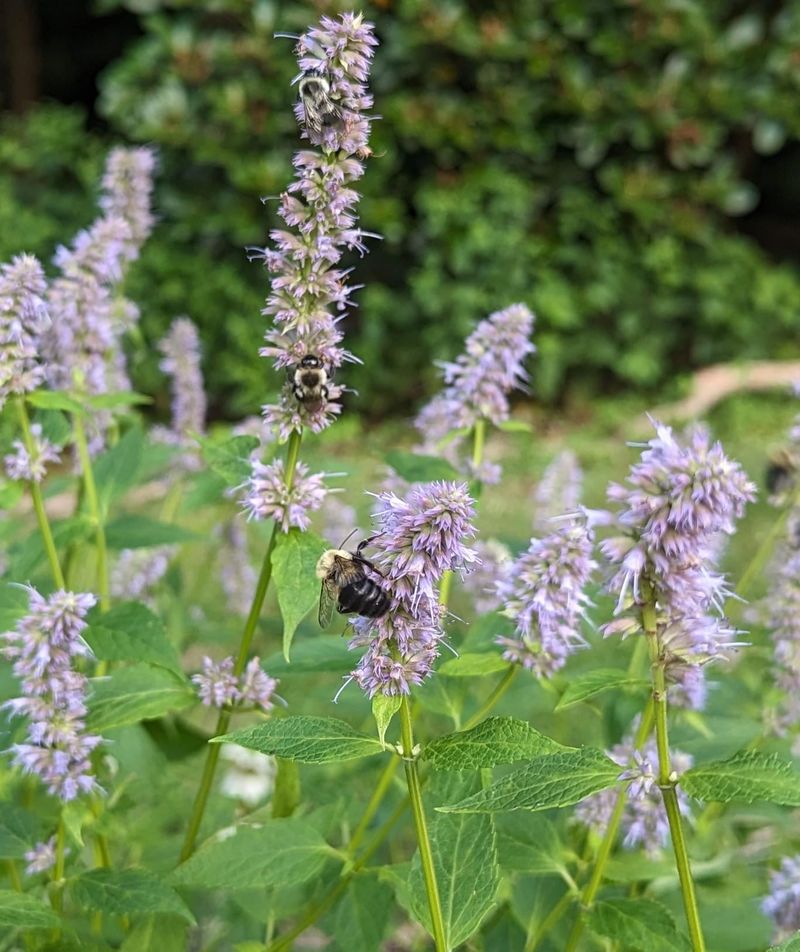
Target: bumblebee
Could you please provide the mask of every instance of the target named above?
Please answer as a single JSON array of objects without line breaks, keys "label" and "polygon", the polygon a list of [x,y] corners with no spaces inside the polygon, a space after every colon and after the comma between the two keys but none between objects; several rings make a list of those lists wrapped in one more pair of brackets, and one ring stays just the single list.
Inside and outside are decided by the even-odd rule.
[{"label": "bumblebee", "polygon": [[331,88],[329,79],[321,72],[316,70],[309,70],[303,74],[298,83],[298,95],[303,107],[307,131],[312,131],[319,136],[322,132],[323,128],[333,126],[342,119],[343,115],[342,109],[334,100],[331,95]]},{"label": "bumblebee", "polygon": [[316,568],[316,574],[321,583],[318,618],[321,627],[326,629],[332,617],[334,604],[340,614],[354,613],[371,618],[377,618],[387,613],[390,603],[389,595],[367,572],[371,571],[382,576],[372,563],[362,557],[361,553],[371,540],[367,539],[359,544],[355,553],[342,549],[332,549],[325,551],[319,559]]},{"label": "bumblebee", "polygon": [[322,360],[314,354],[306,354],[295,367],[290,370],[290,380],[292,387],[292,392],[296,399],[311,413],[319,411],[328,399],[329,392],[327,385],[329,376]]},{"label": "bumblebee", "polygon": [[764,475],[765,482],[770,498],[777,500],[785,498],[797,481],[798,473],[798,460],[788,449],[779,449],[770,456]]}]

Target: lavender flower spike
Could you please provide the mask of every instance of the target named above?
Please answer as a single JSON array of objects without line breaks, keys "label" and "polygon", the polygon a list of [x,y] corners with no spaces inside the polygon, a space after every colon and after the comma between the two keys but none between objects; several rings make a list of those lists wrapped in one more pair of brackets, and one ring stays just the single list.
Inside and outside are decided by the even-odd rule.
[{"label": "lavender flower spike", "polygon": [[445,570],[461,570],[476,560],[475,552],[466,544],[476,534],[473,526],[474,504],[465,485],[451,482],[435,482],[414,485],[403,499],[391,492],[380,493],[382,508],[377,515],[378,530],[372,541],[376,553],[375,560],[386,577],[377,579],[390,594],[391,606],[387,614],[377,620],[355,616],[352,623],[355,634],[350,647],[369,646],[352,676],[370,697],[378,693],[390,695],[409,694],[412,685],[421,683],[430,673],[444,635],[442,624],[443,610],[437,600],[437,584]]},{"label": "lavender flower spike", "polygon": [[593,535],[581,519],[566,520],[544,539],[532,539],[528,551],[519,557],[496,588],[504,607],[503,613],[516,623],[517,638],[497,638],[506,659],[531,670],[539,677],[550,677],[565,664],[568,657],[578,649],[587,646],[579,627],[589,600],[584,590],[597,564],[592,558]]},{"label": "lavender flower spike", "polygon": [[342,333],[338,326],[349,306],[353,288],[347,284],[348,271],[338,266],[345,251],[365,252],[364,238],[369,235],[358,227],[356,210],[359,195],[351,186],[364,174],[362,159],[370,154],[367,145],[371,125],[366,113],[373,104],[366,85],[375,41],[372,26],[359,15],[344,13],[337,19],[322,17],[319,27],[310,28],[296,44],[300,70],[325,75],[341,115],[335,122],[316,131],[307,123],[302,102],[295,109],[304,135],[317,150],[301,150],[295,157],[296,179],[281,196],[278,213],[287,227],[270,231],[271,246],[258,253],[272,277],[272,287],[264,312],[274,319],[274,327],[266,333],[262,356],[274,358],[274,366],[286,378],[305,356],[318,358],[328,381],[320,400],[304,402],[295,395],[291,378],[285,383],[279,404],[263,407],[264,419],[284,441],[291,432],[307,427],[316,433],[328,426],[342,409],[337,400],[343,389],[331,379],[335,370],[353,357],[341,347]]},{"label": "lavender flower spike", "polygon": [[550,463],[545,470],[535,490],[534,497],[534,529],[538,532],[547,532],[551,527],[551,520],[563,513],[577,510],[581,500],[583,475],[576,456],[570,449],[563,449]]},{"label": "lavender flower spike", "polygon": [[32,452],[29,453],[27,448],[21,440],[13,440],[14,452],[6,455],[4,460],[6,472],[10,479],[41,483],[45,476],[48,463],[58,463],[60,459],[60,454],[57,448],[43,435],[41,424],[33,423],[30,428],[31,432]]},{"label": "lavender flower spike", "polygon": [[129,225],[130,237],[127,255],[130,261],[137,256],[141,247],[152,231],[155,221],[151,208],[151,200],[156,160],[153,150],[146,148],[127,148],[117,147],[109,153],[102,182],[103,193],[99,203],[106,217],[120,217]]},{"label": "lavender flower spike", "polygon": [[2,653],[13,660],[13,672],[21,683],[22,695],[4,704],[15,714],[29,718],[27,742],[12,746],[13,761],[26,772],[38,775],[50,791],[66,802],[96,788],[89,756],[103,738],[85,733],[87,679],[75,666],[76,660],[91,657],[91,651],[80,635],[86,625],[85,616],[96,600],[93,595],[58,591],[46,599],[31,588],[29,613],[18,622],[16,628],[0,636],[7,643]]},{"label": "lavender flower spike", "polygon": [[172,322],[168,334],[158,343],[163,357],[159,365],[162,371],[171,377],[172,403],[172,414],[171,429],[158,431],[163,441],[191,448],[181,459],[186,469],[196,469],[200,463],[194,447],[194,436],[203,434],[205,430],[206,398],[202,373],[199,336],[195,324],[187,317],[179,317]]},{"label": "lavender flower spike", "polygon": [[287,485],[284,463],[281,459],[268,464],[254,462],[252,474],[247,483],[247,491],[242,504],[248,518],[272,519],[279,523],[283,532],[287,532],[294,526],[304,531],[310,527],[310,513],[320,508],[328,491],[324,484],[324,474],[309,474],[307,465],[297,462],[291,487]]},{"label": "lavender flower spike", "polygon": [[[724,577],[715,570],[720,534],[730,534],[746,503],[755,497],[755,488],[739,465],[726,457],[720,443],[711,443],[707,431],[697,427],[682,444],[668,427],[655,423],[657,436],[648,442],[639,462],[633,466],[626,485],[611,484],[607,497],[618,505],[617,520],[618,534],[602,541],[601,550],[615,569],[609,589],[618,596],[617,617],[603,629],[605,634],[628,634],[639,630],[639,611],[645,586],[655,597],[660,645],[665,655],[668,680],[685,684],[679,695],[691,699],[692,691],[686,690],[685,667],[697,667],[726,656],[741,643],[720,613],[728,591]],[[701,704],[706,693],[693,684],[694,695]]]},{"label": "lavender flower spike", "polygon": [[10,395],[29,393],[44,380],[44,370],[38,361],[40,338],[49,322],[45,300],[46,282],[42,266],[32,255],[23,254],[13,258],[11,262],[0,266],[0,410]]},{"label": "lavender flower spike", "polygon": [[[666,812],[657,782],[658,757],[655,742],[648,743],[641,754],[634,749],[632,739],[628,737],[608,752],[612,760],[627,768],[620,776],[620,780],[628,781],[627,796],[621,826],[624,835],[623,845],[627,850],[642,846],[650,858],[656,858],[668,841],[669,829]],[[616,788],[609,788],[587,798],[576,806],[575,820],[591,828],[598,836],[606,832],[618,794]],[[692,757],[679,751],[672,751],[672,766],[679,775],[692,765]],[[678,788],[678,803],[682,814],[689,815],[689,802],[682,790]]]},{"label": "lavender flower spike", "polygon": [[800,854],[785,858],[781,861],[780,870],[770,871],[770,894],[763,900],[761,908],[773,921],[775,929],[774,942],[780,942],[792,936],[800,927]]},{"label": "lavender flower spike", "polygon": [[192,680],[198,687],[198,693],[203,705],[221,708],[235,704],[245,704],[259,707],[267,713],[274,707],[274,692],[279,682],[266,674],[261,667],[259,658],[255,657],[250,660],[241,676],[237,677],[234,671],[234,661],[232,657],[228,657],[219,662],[214,662],[210,657],[203,657],[203,672],[192,676]]}]

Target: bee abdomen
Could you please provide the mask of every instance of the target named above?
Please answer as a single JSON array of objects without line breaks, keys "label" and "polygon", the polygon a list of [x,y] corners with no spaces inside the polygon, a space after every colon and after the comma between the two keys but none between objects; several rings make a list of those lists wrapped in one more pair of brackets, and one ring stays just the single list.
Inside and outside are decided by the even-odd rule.
[{"label": "bee abdomen", "polygon": [[390,601],[386,592],[372,580],[365,576],[341,588],[338,601],[338,609],[340,613],[354,613],[371,618],[376,618],[385,614],[389,607]]}]

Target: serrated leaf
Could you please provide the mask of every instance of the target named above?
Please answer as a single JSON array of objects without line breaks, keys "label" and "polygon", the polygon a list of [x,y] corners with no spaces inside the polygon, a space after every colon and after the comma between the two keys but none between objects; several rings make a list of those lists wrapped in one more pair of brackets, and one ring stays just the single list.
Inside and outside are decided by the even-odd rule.
[{"label": "serrated leaf", "polygon": [[109,611],[97,617],[82,634],[99,661],[139,661],[160,665],[180,674],[182,669],[178,653],[168,638],[166,630],[158,617],[145,605],[135,602],[127,602],[115,606]]},{"label": "serrated leaf", "polygon": [[[489,816],[433,814],[428,823],[431,849],[443,916],[447,949],[454,949],[467,940],[478,928],[495,904],[495,897],[500,881],[500,873],[497,861],[493,819]],[[432,934],[430,913],[418,851],[413,858],[408,880],[409,898],[415,917]]]},{"label": "serrated leaf", "polygon": [[324,763],[355,759],[383,752],[382,744],[374,738],[353,730],[346,722],[333,718],[324,718],[299,715],[290,717],[273,719],[212,739],[212,743],[231,743],[266,754],[307,763]]},{"label": "serrated leaf", "polygon": [[598,791],[615,785],[621,768],[598,750],[589,748],[554,753],[537,759],[462,802],[438,809],[444,812],[491,812],[521,809],[535,811],[571,805]]},{"label": "serrated leaf", "polygon": [[93,470],[102,509],[106,512],[111,501],[121,496],[128,489],[135,484],[140,471],[145,441],[143,430],[139,426],[129,429],[116,444],[98,456],[93,463]]},{"label": "serrated leaf", "polygon": [[450,677],[476,677],[508,670],[510,664],[497,652],[488,652],[484,653],[465,653],[456,658],[450,659],[442,664],[438,670],[439,674]]},{"label": "serrated leaf", "polygon": [[340,949],[352,949],[361,952],[378,952],[387,929],[392,909],[393,890],[370,874],[358,874],[351,879],[344,896],[337,906],[333,924],[333,935]]},{"label": "serrated leaf", "polygon": [[304,639],[293,645],[291,662],[285,659],[282,652],[277,652],[265,660],[264,667],[272,675],[283,677],[291,675],[323,672],[334,675],[348,673],[357,665],[359,653],[348,649],[347,642],[341,639],[316,637],[311,639]]},{"label": "serrated leaf", "polygon": [[464,479],[453,466],[444,460],[437,457],[417,454],[401,450],[391,450],[385,456],[385,460],[397,473],[400,477],[408,482],[428,482],[438,480],[452,480],[460,481]]},{"label": "serrated leaf", "polygon": [[283,654],[288,662],[292,639],[301,620],[318,603],[320,592],[320,582],[315,573],[317,561],[327,547],[324,541],[312,533],[292,529],[287,533],[279,536],[272,554],[272,572],[283,622]]},{"label": "serrated leaf", "polygon": [[308,881],[318,875],[329,858],[337,855],[306,819],[271,819],[260,827],[240,827],[233,836],[204,845],[170,875],[169,882],[174,885],[187,885],[223,889],[244,889],[279,885],[283,887]]},{"label": "serrated leaf", "polygon": [[399,710],[402,704],[402,698],[398,695],[386,695],[378,693],[372,700],[372,710],[376,723],[379,739],[382,745],[385,741],[386,732],[394,716]]},{"label": "serrated leaf", "polygon": [[800,932],[797,932],[796,934],[777,946],[771,946],[768,950],[768,952],[800,952]]},{"label": "serrated leaf", "polygon": [[700,800],[722,802],[738,801],[748,803],[764,801],[789,806],[800,806],[800,775],[789,762],[783,761],[776,756],[747,751],[740,753],[729,759],[695,767],[685,772],[680,778],[680,784],[686,793]]},{"label": "serrated leaf", "polygon": [[484,768],[527,760],[562,751],[571,750],[537,731],[525,721],[509,717],[490,717],[471,729],[444,736],[425,746],[421,757],[435,770],[463,770]]},{"label": "serrated leaf", "polygon": [[25,399],[28,404],[39,409],[54,410],[60,410],[75,414],[85,414],[85,409],[80,401],[66,392],[46,390],[38,390],[27,394]]},{"label": "serrated leaf", "polygon": [[224,479],[227,485],[234,487],[242,485],[250,476],[252,467],[250,459],[251,455],[258,447],[260,443],[259,438],[252,436],[243,435],[233,437],[221,443],[205,438],[199,440],[203,457],[211,470]]},{"label": "serrated leaf", "polygon": [[200,538],[196,533],[175,524],[161,522],[138,515],[126,515],[113,520],[106,528],[106,538],[108,546],[113,549],[138,548],[174,544],[196,540]]},{"label": "serrated leaf", "polygon": [[25,894],[9,890],[0,890],[0,926],[27,929],[42,929],[59,927],[61,919],[52,909],[41,900],[29,894]]},{"label": "serrated leaf", "polygon": [[571,679],[554,710],[560,711],[609,690],[624,687],[645,687],[650,683],[643,679],[633,678],[625,672],[613,669],[596,669]]},{"label": "serrated leaf", "polygon": [[546,816],[539,814],[532,815],[513,813],[496,816],[498,860],[502,869],[506,871],[540,875],[552,873],[562,874],[567,868],[566,849],[555,826]]},{"label": "serrated leaf", "polygon": [[620,947],[631,952],[688,952],[690,946],[687,938],[679,932],[668,910],[658,903],[648,899],[616,899],[614,900],[597,902],[586,915],[588,928],[598,936],[614,940]]},{"label": "serrated leaf", "polygon": [[36,816],[9,803],[4,803],[0,812],[0,859],[22,859],[26,851],[30,850],[36,841],[40,839],[40,821]]},{"label": "serrated leaf", "polygon": [[69,889],[75,903],[82,907],[121,916],[126,915],[134,916],[161,913],[171,913],[193,923],[194,916],[174,889],[154,874],[144,869],[94,869],[69,881]]},{"label": "serrated leaf", "polygon": [[90,682],[92,686],[87,723],[90,730],[98,732],[152,718],[160,717],[168,712],[182,709],[196,702],[196,695],[190,683],[185,679],[163,668],[143,663],[113,671],[110,676],[94,679]]}]

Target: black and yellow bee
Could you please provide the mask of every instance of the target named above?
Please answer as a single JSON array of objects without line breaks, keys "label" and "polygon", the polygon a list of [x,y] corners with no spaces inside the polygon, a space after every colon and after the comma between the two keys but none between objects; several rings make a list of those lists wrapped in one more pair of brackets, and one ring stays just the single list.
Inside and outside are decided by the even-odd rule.
[{"label": "black and yellow bee", "polygon": [[316,574],[321,582],[318,619],[322,628],[328,627],[335,605],[340,614],[352,613],[371,618],[378,618],[388,611],[390,604],[390,596],[369,573],[381,574],[370,561],[362,557],[361,553],[371,540],[367,539],[359,544],[355,553],[342,549],[332,549],[325,551],[319,559],[316,568]]},{"label": "black and yellow bee", "polygon": [[323,128],[333,126],[343,118],[343,112],[341,106],[336,103],[331,94],[331,85],[329,80],[322,72],[315,70],[309,70],[302,74],[298,84],[298,97],[303,106],[305,122],[308,131],[312,131],[318,135],[322,133]]}]

